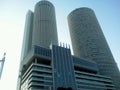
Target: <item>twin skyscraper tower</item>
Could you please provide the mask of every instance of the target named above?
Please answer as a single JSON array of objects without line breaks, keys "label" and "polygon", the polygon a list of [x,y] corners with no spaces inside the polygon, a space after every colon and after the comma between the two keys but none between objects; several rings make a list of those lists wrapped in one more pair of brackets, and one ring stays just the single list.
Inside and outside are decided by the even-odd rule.
[{"label": "twin skyscraper tower", "polygon": [[70,46],[66,45],[58,45],[58,41],[57,30],[56,22],[55,9],[53,5],[49,1],[43,0],[39,2],[38,2],[35,7],[34,14],[32,11],[28,11],[26,18],[23,43],[21,55],[21,59],[19,73],[18,81],[17,90],[57,90],[61,88],[65,88],[69,90],[119,90],[120,88],[120,73],[111,52],[107,43],[104,36],[99,24],[93,11],[89,8],[83,7],[85,8],[80,8],[76,9],[69,14],[68,17],[68,23],[73,50],[74,55],[71,54]]}]

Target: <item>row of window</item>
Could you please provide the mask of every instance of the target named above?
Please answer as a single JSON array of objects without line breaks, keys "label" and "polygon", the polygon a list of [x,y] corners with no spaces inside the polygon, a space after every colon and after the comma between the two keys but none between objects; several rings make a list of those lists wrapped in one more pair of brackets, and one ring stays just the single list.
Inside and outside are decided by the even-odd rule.
[{"label": "row of window", "polygon": [[48,49],[37,46],[35,46],[35,54],[39,54],[45,56],[51,57],[51,51]]}]

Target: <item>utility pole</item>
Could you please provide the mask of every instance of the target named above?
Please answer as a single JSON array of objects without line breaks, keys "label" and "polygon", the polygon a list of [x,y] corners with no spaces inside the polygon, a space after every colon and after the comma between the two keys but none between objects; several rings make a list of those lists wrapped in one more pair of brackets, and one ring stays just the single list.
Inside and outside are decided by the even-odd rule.
[{"label": "utility pole", "polygon": [[0,80],[1,78],[3,69],[5,60],[5,57],[6,53],[5,52],[1,61],[0,59]]}]

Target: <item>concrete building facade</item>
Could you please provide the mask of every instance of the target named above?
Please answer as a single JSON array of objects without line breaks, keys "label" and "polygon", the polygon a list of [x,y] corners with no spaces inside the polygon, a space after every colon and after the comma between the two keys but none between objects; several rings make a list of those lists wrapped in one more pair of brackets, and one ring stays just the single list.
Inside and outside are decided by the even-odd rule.
[{"label": "concrete building facade", "polygon": [[71,39],[72,43],[73,51],[75,56],[80,57],[87,59],[89,59],[95,61],[97,64],[98,65],[100,74],[103,75],[110,76],[112,79],[115,85],[116,90],[119,90],[120,88],[120,73],[111,52],[109,47],[107,43],[101,28],[95,15],[93,10],[89,8],[83,7],[84,8],[80,8],[76,9],[69,14],[68,17],[68,22],[70,34]]},{"label": "concrete building facade", "polygon": [[39,2],[35,5],[34,15],[33,24],[32,40],[32,45],[36,45],[44,47],[49,48],[49,46],[51,43],[57,45],[58,43],[57,29],[56,22],[55,9],[51,2],[43,0]]}]

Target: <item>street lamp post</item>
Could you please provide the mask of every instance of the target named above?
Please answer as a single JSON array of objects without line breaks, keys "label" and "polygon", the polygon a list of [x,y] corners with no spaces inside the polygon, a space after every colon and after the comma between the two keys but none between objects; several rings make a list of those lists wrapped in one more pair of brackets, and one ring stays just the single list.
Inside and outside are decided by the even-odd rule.
[{"label": "street lamp post", "polygon": [[5,56],[6,54],[5,52],[1,61],[0,59],[0,79],[1,79],[3,68],[5,60]]}]

